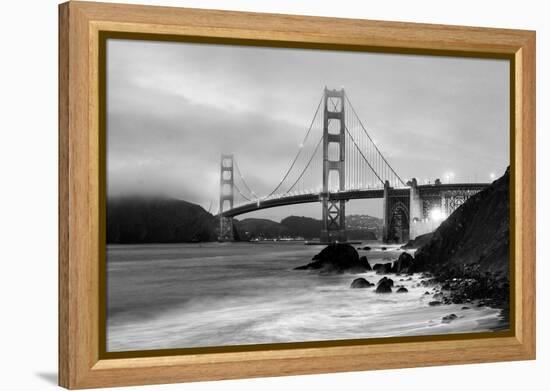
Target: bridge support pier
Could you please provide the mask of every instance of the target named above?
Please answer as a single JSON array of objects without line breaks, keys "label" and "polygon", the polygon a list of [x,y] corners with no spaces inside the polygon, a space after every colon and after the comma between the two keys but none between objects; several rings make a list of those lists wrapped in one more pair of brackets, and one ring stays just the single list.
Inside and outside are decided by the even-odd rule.
[{"label": "bridge support pier", "polygon": [[[332,200],[330,197],[330,173],[335,171],[338,175],[338,190],[345,190],[345,112],[344,108],[345,104],[345,94],[344,89],[338,90],[330,90],[325,87],[324,92],[323,159],[323,190],[321,195],[322,211],[322,226],[320,240],[323,243],[342,242],[347,242],[347,237],[345,223],[345,200]],[[338,148],[338,158],[333,160],[329,154],[329,143],[337,144]]]},{"label": "bridge support pier", "polygon": [[419,229],[421,222],[424,218],[423,213],[423,204],[418,187],[416,178],[414,178],[410,181],[410,185],[409,220],[409,239],[414,239],[421,234]]},{"label": "bridge support pier", "polygon": [[390,184],[389,186],[389,181],[386,180],[384,184],[383,199],[383,235],[382,239],[384,243],[388,243],[389,221],[389,190]]},{"label": "bridge support pier", "polygon": [[404,193],[398,189],[391,188],[388,180],[384,182],[383,205],[383,243],[403,243],[408,241],[410,236],[410,208],[410,193],[408,192]]},{"label": "bridge support pier", "polygon": [[234,163],[232,154],[221,154],[220,173],[220,185],[219,208],[219,230],[218,241],[234,241],[233,224],[233,218],[224,216],[224,210],[228,210],[233,208],[234,196],[233,192],[234,186]]}]

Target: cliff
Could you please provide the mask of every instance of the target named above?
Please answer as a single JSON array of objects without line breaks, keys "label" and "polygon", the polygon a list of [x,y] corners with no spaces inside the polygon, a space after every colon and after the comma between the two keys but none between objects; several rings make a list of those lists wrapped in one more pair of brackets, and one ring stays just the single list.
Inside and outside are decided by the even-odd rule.
[{"label": "cliff", "polygon": [[436,273],[455,274],[487,273],[508,278],[509,272],[509,224],[509,168],[502,177],[495,181],[486,189],[471,197],[450,216],[441,225],[433,234],[428,242],[418,249],[415,254],[415,269],[432,271]]}]

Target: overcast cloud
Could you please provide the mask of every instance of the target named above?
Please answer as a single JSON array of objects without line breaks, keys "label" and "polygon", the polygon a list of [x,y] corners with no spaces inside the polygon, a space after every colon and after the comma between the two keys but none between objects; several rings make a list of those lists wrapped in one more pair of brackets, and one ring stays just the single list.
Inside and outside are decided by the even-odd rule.
[{"label": "overcast cloud", "polygon": [[[108,195],[141,194],[161,194],[197,203],[208,209],[211,202],[217,203],[219,180],[219,157],[222,152],[233,152],[250,185],[260,194],[268,193],[283,175],[312,119],[324,86],[339,88],[343,86],[360,117],[390,163],[402,178],[443,178],[447,172],[453,172],[455,181],[489,181],[490,173],[501,174],[509,163],[509,65],[507,61],[497,60],[303,50],[117,40],[108,40],[107,75],[108,112],[107,139]],[[321,213],[318,204],[268,210],[252,214],[278,220],[290,214],[317,216]],[[381,214],[379,201],[356,201],[349,204],[348,213]]]}]

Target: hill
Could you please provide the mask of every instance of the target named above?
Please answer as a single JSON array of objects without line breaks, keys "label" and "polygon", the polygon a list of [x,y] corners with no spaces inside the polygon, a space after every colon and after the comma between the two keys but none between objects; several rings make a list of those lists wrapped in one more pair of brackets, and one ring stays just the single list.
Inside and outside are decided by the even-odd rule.
[{"label": "hill", "polygon": [[[171,243],[201,241],[213,241],[217,239],[218,220],[211,214],[198,205],[182,200],[158,197],[120,197],[108,199],[107,204],[107,243],[120,244],[155,243]],[[306,239],[319,238],[321,227],[321,221],[312,218],[295,216],[289,216],[278,223],[269,219],[249,218],[241,220],[234,219],[234,234],[236,240],[264,239],[272,239],[284,237],[302,237]],[[348,229],[348,235],[351,240],[363,240],[376,239],[375,234],[369,230],[355,225],[353,229]],[[366,220],[362,220],[357,217],[356,221],[367,221],[372,225],[371,217],[365,216]]]},{"label": "hill", "polygon": [[299,236],[309,240],[320,236],[321,226],[321,221],[316,219],[300,216],[290,216],[281,220],[281,225],[286,227],[290,236],[297,237]]},{"label": "hill", "polygon": [[[376,234],[378,230],[378,222],[381,228],[381,220],[373,217],[360,215],[354,215],[350,216],[346,216],[346,223],[348,239],[351,240],[376,240],[377,238]],[[322,225],[321,220],[300,216],[289,216],[281,221],[281,224],[287,228],[289,236],[301,236],[308,240],[316,238],[319,238]],[[348,222],[349,217],[352,217],[351,221],[355,223],[350,226]],[[368,227],[363,224],[369,224]]]},{"label": "hill", "polygon": [[258,238],[259,239],[269,239],[283,237],[288,235],[288,228],[280,223],[267,219],[252,218],[248,218],[240,221],[236,221],[235,225],[239,231],[239,235],[242,239],[247,240]]},{"label": "hill", "polygon": [[169,243],[216,240],[216,222],[214,217],[198,205],[177,199],[162,198],[119,197],[107,200],[107,243],[131,244],[136,243]]}]

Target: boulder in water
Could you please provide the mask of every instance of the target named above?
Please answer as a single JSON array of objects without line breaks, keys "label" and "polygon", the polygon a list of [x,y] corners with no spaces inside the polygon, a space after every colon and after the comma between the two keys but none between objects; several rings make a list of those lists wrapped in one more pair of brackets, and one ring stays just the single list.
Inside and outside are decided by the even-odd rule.
[{"label": "boulder in water", "polygon": [[318,270],[322,273],[342,273],[346,272],[357,273],[361,273],[370,270],[370,266],[366,258],[366,257],[359,258],[357,251],[354,247],[348,244],[331,244],[323,249],[323,250],[312,258],[313,262],[296,268],[294,270]]},{"label": "boulder in water", "polygon": [[372,267],[370,265],[366,256],[361,256],[359,259],[360,263],[364,264],[366,268],[367,272],[368,271],[372,270]]},{"label": "boulder in water", "polygon": [[392,293],[393,280],[392,280],[385,277],[378,282],[378,285],[376,289],[376,293],[383,293],[381,294],[388,293]]},{"label": "boulder in water", "polygon": [[405,287],[401,287],[395,292],[398,293],[408,293],[408,291]]},{"label": "boulder in water", "polygon": [[449,314],[451,315],[444,316],[442,319],[442,323],[449,323],[454,320],[458,318],[459,317],[455,314]]},{"label": "boulder in water", "polygon": [[378,281],[377,285],[384,284],[389,284],[390,287],[393,287],[394,285],[394,281],[390,278],[384,277]]},{"label": "boulder in water", "polygon": [[374,284],[369,282],[369,281],[364,278],[358,278],[354,280],[353,280],[351,284],[350,288],[367,288],[373,286],[374,286]]},{"label": "boulder in water", "polygon": [[407,273],[410,267],[413,263],[413,258],[410,254],[406,252],[402,252],[397,260],[393,263],[392,270],[393,273]]},{"label": "boulder in water", "polygon": [[376,270],[375,268],[377,274],[388,274],[392,272],[392,264],[390,263],[386,263],[384,264],[378,264],[382,266],[379,266]]}]

